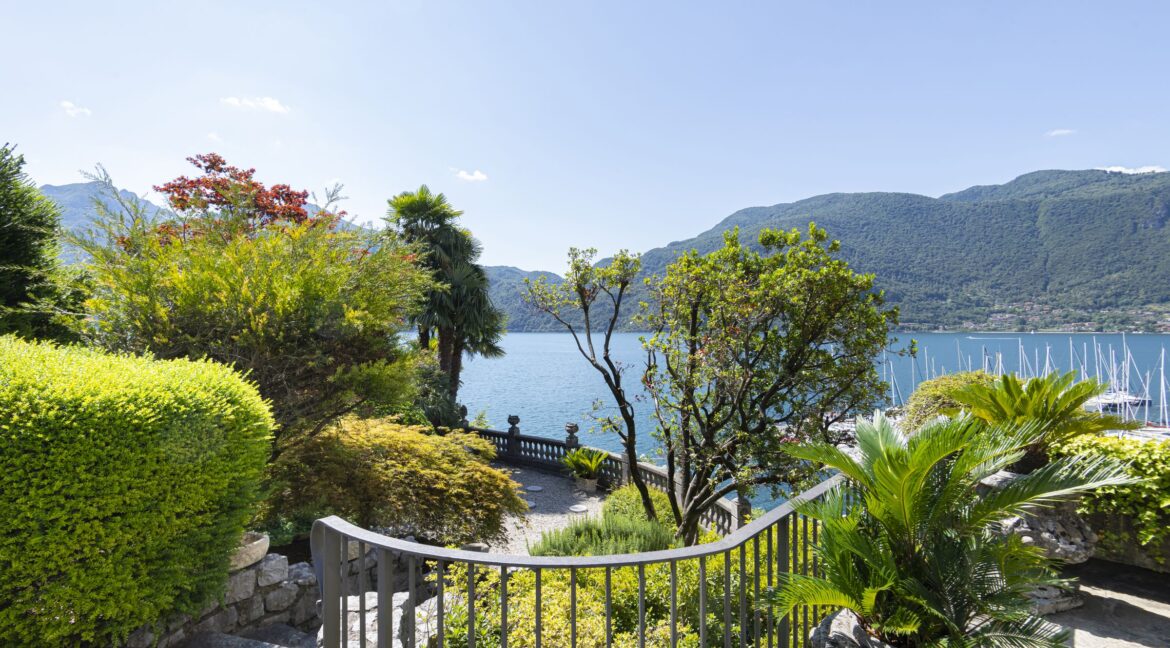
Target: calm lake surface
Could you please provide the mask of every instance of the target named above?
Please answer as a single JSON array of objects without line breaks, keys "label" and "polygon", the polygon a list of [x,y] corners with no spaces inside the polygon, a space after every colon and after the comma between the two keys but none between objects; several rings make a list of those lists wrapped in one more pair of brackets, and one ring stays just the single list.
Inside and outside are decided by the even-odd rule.
[{"label": "calm lake surface", "polygon": [[[898,335],[890,350],[904,348],[912,338],[918,342],[917,359],[890,354],[879,360],[880,370],[891,386],[891,403],[902,403],[924,378],[963,369],[983,367],[1032,375],[1043,373],[1046,364],[1051,371],[1074,370],[1106,380],[1111,374],[1117,384],[1125,381],[1126,348],[1129,353],[1128,392],[1141,395],[1149,392],[1150,406],[1135,413],[1141,419],[1158,420],[1161,386],[1161,352],[1170,345],[1170,335],[1151,334],[914,333]],[[602,433],[592,417],[594,401],[601,400],[603,414],[617,414],[600,376],[581,356],[568,333],[512,333],[502,341],[507,354],[499,359],[474,358],[465,365],[460,400],[468,405],[470,418],[483,411],[492,429],[507,430],[507,415],[516,414],[521,420],[519,427],[524,434],[563,439],[566,422],[579,423],[582,443],[615,451],[621,448],[616,435]],[[642,352],[638,333],[615,334],[613,349],[615,358],[630,366],[626,380],[629,393],[641,395]],[[653,429],[648,403],[636,401],[641,453],[658,462],[651,433]]]}]

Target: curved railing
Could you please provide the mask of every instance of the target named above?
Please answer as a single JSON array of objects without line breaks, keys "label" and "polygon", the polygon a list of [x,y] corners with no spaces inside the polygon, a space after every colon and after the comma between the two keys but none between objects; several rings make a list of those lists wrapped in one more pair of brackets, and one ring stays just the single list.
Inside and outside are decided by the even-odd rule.
[{"label": "curved railing", "polygon": [[[676,645],[683,635],[697,635],[700,646],[798,646],[828,610],[807,607],[785,616],[767,606],[762,595],[783,572],[817,573],[817,562],[810,550],[819,528],[795,509],[800,502],[821,498],[841,480],[836,475],[714,542],[671,550],[607,556],[547,557],[494,554],[429,546],[372,533],[334,516],[315,521],[311,546],[321,585],[324,648],[435,645],[474,648],[485,627],[494,628],[493,644],[506,648],[511,635],[520,631],[532,646],[601,646],[601,640],[584,638],[582,622],[601,623],[586,616],[604,614],[604,645]],[[636,571],[636,614],[615,614],[617,608],[632,612],[633,600],[614,600],[613,589],[618,576],[633,578]],[[508,581],[529,572],[536,590],[531,606],[509,594]],[[568,608],[547,609],[542,583],[567,584]],[[692,593],[680,601],[683,572],[697,575]],[[430,604],[427,627],[419,629],[416,611],[426,598]],[[377,563],[373,573],[351,567],[355,557]],[[668,592],[666,599],[648,597],[648,572],[654,592]],[[587,600],[597,605],[579,617],[579,602]],[[447,631],[456,623],[462,631],[457,638]],[[397,588],[399,601],[397,614],[393,602]],[[563,605],[563,591],[558,594],[556,605]]]}]

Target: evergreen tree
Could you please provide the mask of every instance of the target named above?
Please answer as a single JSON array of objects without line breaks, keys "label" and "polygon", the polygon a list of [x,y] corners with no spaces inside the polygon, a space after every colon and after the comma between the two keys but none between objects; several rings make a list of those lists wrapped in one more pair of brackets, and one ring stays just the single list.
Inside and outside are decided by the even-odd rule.
[{"label": "evergreen tree", "polygon": [[57,257],[60,231],[60,211],[57,205],[43,195],[23,171],[25,160],[10,144],[0,145],[0,334],[16,334],[23,337],[67,340],[72,337],[64,321],[80,299],[80,291],[70,284]]}]

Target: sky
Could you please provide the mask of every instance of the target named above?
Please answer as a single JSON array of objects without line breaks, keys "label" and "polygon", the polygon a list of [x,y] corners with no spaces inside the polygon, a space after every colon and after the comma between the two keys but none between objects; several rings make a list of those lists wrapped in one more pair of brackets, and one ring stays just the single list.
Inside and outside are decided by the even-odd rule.
[{"label": "sky", "polygon": [[426,183],[464,211],[463,223],[484,243],[484,264],[561,271],[569,246],[642,251],[699,234],[739,208],[788,202],[827,192],[898,191],[937,195],[1042,169],[1170,167],[1170,49],[1165,42],[1168,2],[590,2],[282,2],[4,2],[0,113],[0,140],[17,144],[36,183],[59,184],[83,181],[82,172],[102,163],[118,185],[139,193],[192,170],[185,157],[215,151],[269,183],[283,182],[318,193],[336,181],[345,184],[345,208],[362,223],[381,219],[390,196]]}]

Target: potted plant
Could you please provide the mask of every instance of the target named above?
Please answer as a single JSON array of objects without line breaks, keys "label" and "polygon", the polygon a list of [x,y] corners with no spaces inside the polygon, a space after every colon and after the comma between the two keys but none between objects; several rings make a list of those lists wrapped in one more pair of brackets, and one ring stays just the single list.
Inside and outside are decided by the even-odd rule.
[{"label": "potted plant", "polygon": [[585,492],[591,494],[596,492],[601,469],[608,456],[607,452],[586,448],[580,448],[567,454],[562,461],[566,467],[575,478],[578,487]]},{"label": "potted plant", "polygon": [[813,632],[809,645],[873,645],[878,641],[894,647],[1015,645],[1063,647],[1063,632],[1033,615],[1027,594],[1039,587],[1061,584],[1048,557],[1016,536],[998,533],[1003,520],[1096,488],[1132,482],[1121,462],[1071,457],[1052,460],[1045,468],[1020,476],[1009,487],[989,492],[978,487],[985,477],[1019,461],[1043,437],[1044,429],[1036,424],[992,426],[972,416],[935,420],[907,437],[879,414],[871,421],[859,421],[856,431],[858,450],[856,458],[828,443],[786,447],[789,455],[835,469],[845,476],[844,484],[820,500],[801,504],[797,508],[820,526],[819,542],[814,547],[821,575],[783,573],[768,600],[784,614],[805,605],[845,608]]}]

